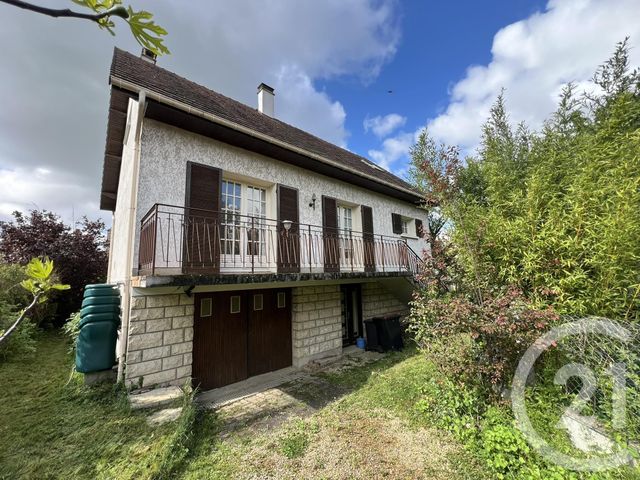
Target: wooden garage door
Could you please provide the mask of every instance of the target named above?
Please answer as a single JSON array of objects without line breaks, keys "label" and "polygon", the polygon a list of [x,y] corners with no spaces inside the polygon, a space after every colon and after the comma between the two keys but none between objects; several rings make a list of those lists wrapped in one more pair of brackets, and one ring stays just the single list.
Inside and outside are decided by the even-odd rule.
[{"label": "wooden garage door", "polygon": [[242,304],[243,296],[237,292],[220,292],[215,294],[199,294],[195,296],[193,362],[193,385],[198,386],[202,389],[210,389],[237,382],[247,378],[247,326],[246,313]]},{"label": "wooden garage door", "polygon": [[252,376],[276,370],[290,366],[292,361],[290,292],[286,290],[261,290],[253,292],[247,292],[249,299],[248,366],[249,376]]},{"label": "wooden garage door", "polygon": [[207,294],[197,294],[195,300],[193,363],[193,385],[205,390],[219,387],[240,381],[252,376],[286,367],[291,365],[291,324],[290,289],[270,289],[241,292],[222,292]]}]

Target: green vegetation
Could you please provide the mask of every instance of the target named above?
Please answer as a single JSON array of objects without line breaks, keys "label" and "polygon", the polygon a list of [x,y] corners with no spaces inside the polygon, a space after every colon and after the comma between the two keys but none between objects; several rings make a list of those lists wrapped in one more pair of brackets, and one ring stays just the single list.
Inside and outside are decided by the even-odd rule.
[{"label": "green vegetation", "polygon": [[[15,293],[2,302],[0,312],[8,315],[0,320],[0,347],[0,351],[5,357],[10,350],[19,351],[33,351],[33,324],[29,321],[36,315],[40,307],[45,304],[53,293],[70,289],[69,285],[58,283],[54,270],[53,262],[46,258],[42,260],[34,257],[23,269],[23,277],[18,285],[11,285],[11,287],[19,287],[28,293],[29,297],[19,311],[15,312],[18,308],[12,301],[19,301],[23,298],[21,292]],[[6,274],[4,278],[15,281],[15,267],[11,265],[3,266]]]},{"label": "green vegetation", "polygon": [[292,423],[287,430],[280,438],[280,448],[283,455],[290,459],[296,458],[304,455],[306,449],[310,441],[310,437],[314,432],[317,433],[318,429],[317,424],[312,423],[308,423],[300,419],[293,422]]},{"label": "green vegetation", "polygon": [[0,478],[116,478],[120,479],[205,478],[249,478],[267,475],[276,478],[375,478],[384,475],[388,478],[491,478],[481,465],[449,435],[430,428],[425,418],[415,407],[422,394],[422,384],[435,373],[435,368],[414,351],[393,354],[377,362],[349,368],[329,375],[315,377],[315,381],[345,389],[345,395],[316,411],[306,410],[304,415],[291,414],[279,423],[250,421],[227,432],[224,415],[198,410],[191,401],[192,394],[184,396],[182,416],[175,422],[157,427],[148,426],[146,419],[149,412],[130,411],[124,391],[114,386],[84,387],[79,374],[72,374],[68,340],[60,335],[43,334],[37,347],[40,355],[15,357],[0,365],[0,406],[4,414],[0,427]]},{"label": "green vegetation", "polygon": [[56,18],[64,17],[87,20],[95,22],[99,28],[104,29],[113,35],[115,26],[113,18],[119,18],[128,24],[135,39],[140,45],[151,50],[158,55],[168,54],[170,50],[162,43],[167,32],[153,21],[153,15],[145,10],[136,11],[130,6],[126,7],[122,4],[122,0],[70,0],[74,3],[88,9],[92,13],[74,11],[67,8],[63,9],[51,8],[45,6],[35,5],[25,1],[13,4],[21,8]]},{"label": "green vegetation", "polygon": [[[90,388],[83,385],[81,375],[72,373],[72,359],[68,352],[69,343],[58,334],[46,333],[37,342],[38,355],[21,355],[10,358],[0,365],[0,408],[2,415],[0,426],[0,478],[161,478],[162,468],[173,469],[173,456],[183,440],[177,439],[175,425],[153,428],[148,426],[143,413],[130,411],[126,397],[122,389],[109,385]],[[189,410],[179,421],[182,430],[192,430],[193,413]]]},{"label": "green vegetation", "polygon": [[555,427],[585,380],[574,374],[563,388],[553,383],[558,367],[574,362],[589,366],[598,383],[583,415],[594,415],[600,427],[611,429],[613,389],[607,367],[622,362],[628,367],[627,380],[621,387],[626,395],[628,422],[612,436],[622,448],[636,449],[640,438],[638,423],[640,404],[637,345],[640,317],[640,286],[639,281],[640,239],[640,72],[629,70],[628,45],[624,40],[594,75],[598,93],[579,95],[571,83],[564,89],[557,110],[537,133],[510,123],[504,93],[497,100],[484,127],[480,149],[462,161],[457,147],[438,145],[424,132],[412,151],[412,175],[430,207],[431,255],[427,257],[424,286],[415,298],[409,326],[429,363],[439,372],[426,380],[417,407],[429,424],[450,432],[498,478],[639,478],[639,471],[624,468],[604,474],[581,474],[546,464],[515,426],[508,404],[510,383],[519,360],[533,341],[556,324],[586,316],[606,317],[625,323],[636,337],[626,349],[619,342],[588,339],[586,335],[554,345],[536,364],[536,387],[527,389],[528,412],[538,433],[557,450],[581,459],[587,455],[573,448],[567,431]]}]

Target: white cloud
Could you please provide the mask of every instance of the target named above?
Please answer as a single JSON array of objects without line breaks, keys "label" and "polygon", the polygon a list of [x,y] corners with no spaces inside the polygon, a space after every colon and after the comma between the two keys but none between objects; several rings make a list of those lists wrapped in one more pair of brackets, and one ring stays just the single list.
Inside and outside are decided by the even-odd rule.
[{"label": "white cloud", "polygon": [[[191,1],[187,8],[181,0],[137,0],[135,7],[153,12],[157,22],[168,30],[167,44],[173,55],[159,58],[158,64],[251,106],[257,106],[256,86],[262,81],[276,88],[276,114],[278,118],[340,145],[346,145],[348,133],[345,127],[346,113],[342,105],[316,86],[322,80],[349,75],[366,84],[375,78],[384,64],[395,54],[400,35],[397,0],[371,0],[300,2],[237,0],[230,2]],[[13,209],[44,208],[69,212],[71,204],[97,216],[108,107],[108,76],[113,44],[137,54],[141,50],[123,23],[117,21],[116,38],[100,30],[93,23],[69,19],[54,19],[0,3],[3,27],[0,31],[0,41],[4,46],[0,69],[0,211],[5,215]],[[68,0],[50,0],[52,7],[68,7]],[[108,212],[99,213],[109,222]]]},{"label": "white cloud", "polygon": [[384,116],[366,117],[363,123],[363,125],[365,132],[371,131],[379,138],[383,138],[389,135],[396,130],[401,127],[406,123],[407,118],[396,113],[392,113]]},{"label": "white cloud", "polygon": [[380,150],[373,149],[368,151],[369,157],[381,167],[398,174],[400,174],[407,169],[404,161],[398,164],[399,160],[404,159],[408,153],[410,148],[415,142],[417,138],[415,133],[401,132],[395,136],[385,139],[382,144]]},{"label": "white cloud", "polygon": [[492,60],[487,66],[469,66],[464,78],[453,86],[448,107],[443,113],[427,122],[428,129],[436,139],[449,144],[456,144],[467,150],[477,146],[480,136],[481,126],[501,89],[505,87],[508,110],[514,122],[524,121],[534,128],[539,127],[544,119],[556,108],[559,91],[570,81],[578,82],[582,89],[592,89],[591,78],[596,68],[610,56],[616,43],[631,35],[632,57],[637,65],[640,43],[639,6],[637,0],[550,0],[545,11],[504,27],[495,34],[492,49]]},{"label": "white cloud", "polygon": [[[7,187],[0,194],[0,220],[7,220],[12,218],[11,214],[15,211],[25,211],[33,209],[46,209],[58,214],[65,221],[71,224],[74,220],[78,220],[84,215],[95,219],[105,212],[100,212],[95,193],[83,180],[73,173],[55,173],[41,167],[32,168],[0,169],[0,185]],[[86,201],[93,197],[97,201]]]},{"label": "white cloud", "polygon": [[[313,118],[322,118],[322,121],[315,121],[312,133],[335,144],[345,147],[348,134],[345,128],[346,113],[341,103],[337,101],[332,101],[326,93],[315,90],[311,80],[300,68],[293,66],[284,66],[277,77],[274,88],[287,93],[282,98],[278,98],[276,108],[285,112],[285,120],[290,124],[298,126],[303,125]],[[279,117],[278,110],[276,110],[276,117]]]},{"label": "white cloud", "polygon": [[[342,107],[316,88],[317,81],[348,75],[367,83],[375,78],[384,64],[395,54],[400,37],[396,0],[370,0],[307,2],[287,2],[268,0],[256,7],[255,0],[236,0],[232,2],[201,2],[202,7],[172,8],[174,28],[181,32],[194,30],[194,34],[170,37],[173,56],[160,59],[159,63],[196,81],[252,106],[257,105],[256,88],[262,81],[276,88],[275,115],[284,121],[339,145],[346,145],[348,134],[344,126],[345,115],[341,114]],[[192,10],[196,8],[201,12],[195,26]],[[161,8],[154,3],[153,9]]]},{"label": "white cloud", "polygon": [[[531,128],[537,128],[556,109],[560,91],[569,82],[575,82],[579,91],[594,91],[594,85],[591,81],[594,71],[612,54],[616,43],[630,35],[631,57],[632,65],[640,65],[640,24],[637,20],[640,11],[637,0],[550,0],[544,12],[534,14],[526,19],[509,25],[498,31],[494,37],[491,62],[485,66],[476,65],[469,67],[464,78],[452,87],[448,106],[443,113],[429,120],[426,124],[430,134],[438,141],[459,146],[466,152],[471,152],[479,144],[482,124],[486,121],[491,106],[504,87],[508,111],[513,122],[525,121]],[[380,149],[373,149],[368,152],[371,158],[386,169],[399,173],[406,171],[409,150],[423,126],[411,134],[403,131],[383,141]]]}]

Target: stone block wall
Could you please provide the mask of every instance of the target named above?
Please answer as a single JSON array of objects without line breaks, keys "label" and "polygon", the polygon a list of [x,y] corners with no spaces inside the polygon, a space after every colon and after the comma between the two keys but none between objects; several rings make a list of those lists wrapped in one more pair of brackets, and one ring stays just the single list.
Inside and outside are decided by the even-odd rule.
[{"label": "stone block wall", "polygon": [[293,366],[300,367],[312,360],[341,354],[342,348],[342,329],[340,291],[340,285],[325,285],[323,286],[310,286],[294,288],[292,292],[292,324]]},{"label": "stone block wall", "polygon": [[193,299],[184,294],[168,294],[163,295],[131,296],[131,310],[125,372],[125,381],[128,386],[143,386],[184,385],[191,377],[193,338],[193,318],[194,308]]},{"label": "stone block wall", "polygon": [[394,296],[392,292],[377,282],[362,283],[362,293],[363,319],[367,319],[394,314],[398,314],[404,316],[409,313],[409,305],[402,302]]}]

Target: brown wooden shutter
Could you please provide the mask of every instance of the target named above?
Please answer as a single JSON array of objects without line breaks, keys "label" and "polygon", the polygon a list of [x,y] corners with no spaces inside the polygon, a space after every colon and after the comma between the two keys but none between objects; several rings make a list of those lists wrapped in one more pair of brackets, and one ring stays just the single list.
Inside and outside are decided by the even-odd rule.
[{"label": "brown wooden shutter", "polygon": [[392,214],[392,229],[394,234],[402,234],[402,218],[399,214],[393,213]]},{"label": "brown wooden shutter", "polygon": [[418,219],[415,219],[416,235],[417,237],[422,238],[424,237],[423,224],[422,220]]},{"label": "brown wooden shutter", "polygon": [[337,218],[337,207],[336,200],[330,197],[322,196],[323,235],[324,255],[324,272],[340,272],[339,253],[339,244]]},{"label": "brown wooden shutter", "polygon": [[[299,216],[298,193],[297,189],[278,184],[278,226],[277,230],[278,240],[278,273],[296,273],[300,272],[300,237]],[[292,224],[288,232],[286,231],[281,221],[290,220]]]},{"label": "brown wooden shutter", "polygon": [[183,270],[187,273],[219,273],[220,259],[220,225],[219,218],[222,171],[217,168],[191,162],[187,163],[185,202],[186,206],[184,221],[185,235],[183,250]]},{"label": "brown wooden shutter", "polygon": [[364,266],[365,272],[375,272],[375,251],[374,236],[373,221],[372,208],[365,205],[361,206],[362,218],[363,244],[363,250]]}]

